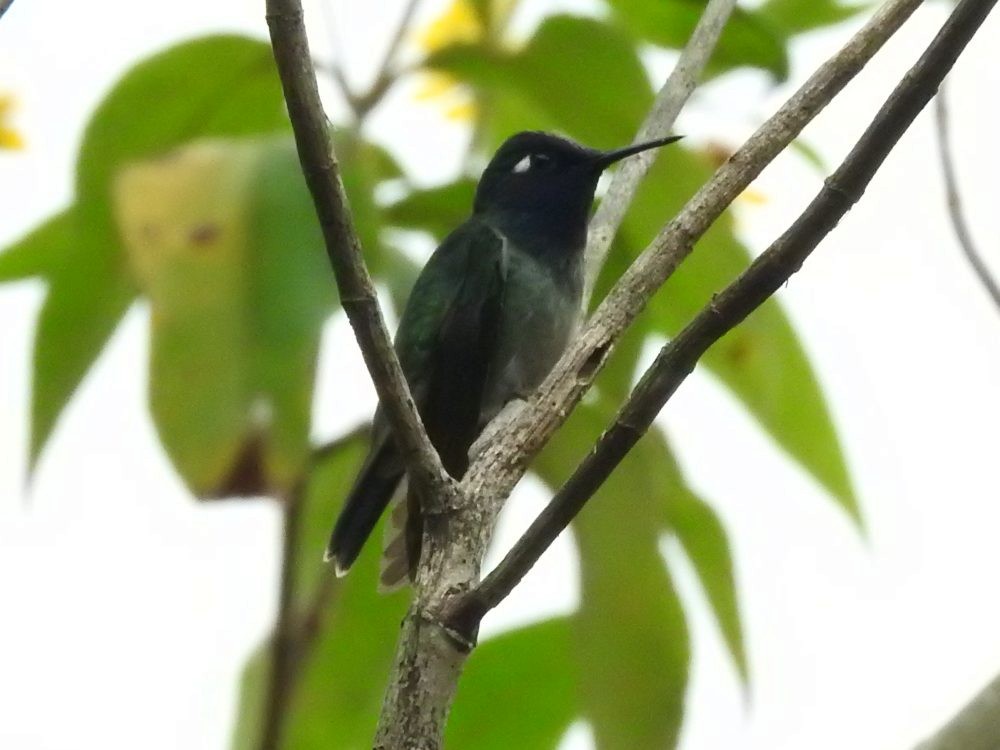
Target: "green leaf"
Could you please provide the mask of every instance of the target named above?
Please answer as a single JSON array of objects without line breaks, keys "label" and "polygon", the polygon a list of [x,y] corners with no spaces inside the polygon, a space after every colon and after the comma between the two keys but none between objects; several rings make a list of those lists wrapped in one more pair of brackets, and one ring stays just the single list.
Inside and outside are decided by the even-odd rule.
[{"label": "green leaf", "polygon": [[[650,85],[633,41],[625,34],[609,24],[592,19],[569,16],[554,16],[545,20],[524,48],[512,53],[499,53],[473,45],[452,46],[436,53],[425,64],[430,68],[450,73],[488,97],[491,108],[497,106],[496,97],[515,97],[521,101],[516,106],[523,111],[537,113],[534,118],[523,117],[516,129],[554,127],[595,146],[613,146],[628,143],[652,102]],[[575,56],[571,65],[567,63],[567,53],[572,50],[586,50],[586,54]]]},{"label": "green leaf", "polygon": [[513,747],[529,750],[547,750],[554,748],[571,723],[580,713],[575,680],[576,666],[572,649],[574,632],[572,618],[556,618],[501,634],[480,644],[472,654],[464,671],[447,729],[447,747],[482,750],[504,750]]},{"label": "green leaf", "polygon": [[248,659],[243,669],[239,683],[237,715],[232,735],[231,750],[256,750],[260,748],[266,702],[268,695],[268,682],[270,678],[270,654],[269,643],[265,643],[255,650]]},{"label": "green leaf", "polygon": [[825,175],[830,171],[828,166],[822,156],[812,145],[800,138],[796,138],[790,142],[790,148],[796,152],[811,166],[819,173]]},{"label": "green leaf", "polygon": [[107,200],[110,185],[119,168],[131,161],[162,153],[196,139],[247,136],[286,130],[288,126],[281,92],[269,44],[239,36],[222,35],[201,38],[176,45],[137,64],[114,87],[95,112],[85,131],[77,165],[77,195],[81,202],[101,203]]},{"label": "green leaf", "polygon": [[[162,443],[175,466],[197,496],[227,494],[227,480],[248,439],[267,427],[267,414],[256,414],[256,426],[250,418],[256,395],[252,375],[250,300],[251,276],[246,209],[255,182],[260,148],[253,142],[234,144],[214,141],[197,144],[159,160],[134,164],[121,172],[116,184],[116,211],[134,275],[151,306],[150,408]],[[247,487],[248,493],[263,493],[263,488]]]},{"label": "green leaf", "polygon": [[[137,162],[121,171],[115,190],[115,210],[133,274],[151,305],[152,351],[149,400],[161,440],[173,463],[195,494],[202,496],[287,492],[299,477],[309,450],[309,434],[317,356],[323,323],[334,308],[335,287],[315,214],[291,139],[277,138],[199,141],[160,159]],[[399,267],[378,245],[380,216],[370,197],[377,179],[364,168],[384,168],[385,161],[359,144],[345,149],[341,160],[345,180],[354,200],[356,224],[367,240],[373,268]]]},{"label": "green leaf", "polygon": [[[796,335],[778,301],[770,300],[708,351],[702,361],[743,403],[770,435],[826,488],[854,520],[860,522],[860,512],[833,423],[816,378]],[[675,335],[711,298],[747,266],[750,254],[735,236],[732,217],[726,213],[711,227],[690,256],[652,301],[643,315],[645,329],[669,336]],[[623,227],[622,240],[616,244],[601,281],[606,289],[635,253],[632,248],[644,247],[659,229],[708,178],[712,170],[709,159],[681,147],[664,150],[640,189]]]},{"label": "green leaf", "polygon": [[[336,300],[336,288],[324,248],[324,243],[292,140],[282,138],[266,143],[255,170],[255,190],[247,207],[250,280],[250,331],[254,339],[252,378],[259,398],[270,407],[268,446],[264,456],[266,472],[278,486],[288,487],[298,478],[308,451],[315,375],[322,327]],[[361,219],[371,224],[367,213]]]},{"label": "green leaf", "polygon": [[51,217],[24,237],[0,253],[0,282],[18,280],[38,276],[47,276],[55,272],[71,253],[74,247],[75,239],[73,209],[69,208]]},{"label": "green leaf", "polygon": [[860,13],[867,12],[873,7],[873,3],[867,2],[846,4],[837,0],[767,0],[757,11],[759,15],[787,34],[797,34],[842,22]]},{"label": "green leaf", "polygon": [[[681,483],[667,505],[670,526],[691,563],[708,600],[724,640],[744,685],[749,683],[749,670],[743,636],[732,557],[725,528],[712,508]],[[676,472],[680,483],[679,470],[674,461],[671,471]],[[662,435],[657,434],[654,439],[663,440]]]},{"label": "green leaf", "polygon": [[[737,8],[730,17],[721,35],[707,69],[710,74],[745,66],[755,67],[769,72],[778,80],[784,80],[788,74],[788,58],[781,32],[769,20],[752,11]],[[607,0],[617,17],[638,35],[656,45],[679,50],[685,46],[703,12],[705,3],[697,0]]]},{"label": "green leaf", "polygon": [[471,214],[476,184],[472,179],[461,179],[455,182],[431,188],[413,191],[398,201],[385,207],[385,218],[388,223],[397,228],[426,231],[438,238],[442,238],[464,221]]},{"label": "green leaf", "polygon": [[[580,553],[582,594],[580,610],[575,617],[579,683],[585,716],[592,722],[600,749],[674,747],[681,724],[689,660],[688,632],[682,608],[659,548],[659,538],[668,529],[666,509],[679,492],[678,477],[663,460],[664,443],[647,439],[640,441],[573,523]],[[580,405],[537,462],[536,470],[550,487],[558,486],[594,442],[616,410],[610,398],[600,393],[593,402]]]},{"label": "green leaf", "polygon": [[120,244],[109,206],[113,181],[120,168],[132,161],[160,154],[198,138],[244,136],[282,131],[288,129],[279,83],[268,44],[238,36],[225,35],[207,37],[176,45],[137,64],[115,86],[99,106],[87,126],[78,158],[76,186],[80,242],[89,254],[118,254]]},{"label": "green leaf", "polygon": [[31,441],[29,457],[29,472],[33,470],[43,448],[51,434],[61,413],[92,364],[98,356],[134,297],[134,290],[115,265],[90,261],[78,252],[67,255],[65,263],[51,279],[47,295],[39,316],[34,346],[31,406]]}]

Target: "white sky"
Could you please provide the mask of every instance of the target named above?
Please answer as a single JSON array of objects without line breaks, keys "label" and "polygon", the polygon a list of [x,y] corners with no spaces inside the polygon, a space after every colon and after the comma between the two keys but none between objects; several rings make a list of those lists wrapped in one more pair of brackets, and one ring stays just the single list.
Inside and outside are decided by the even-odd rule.
[{"label": "white sky", "polygon": [[[862,541],[813,482],[783,456],[715,382],[698,374],[683,387],[663,417],[692,482],[722,513],[733,540],[754,679],[751,699],[744,701],[698,588],[686,573],[680,583],[693,620],[693,665],[683,750],[906,749],[948,717],[1000,669],[1000,601],[995,595],[1000,562],[996,432],[1000,414],[1000,319],[966,268],[946,222],[930,117],[925,114],[899,145],[863,200],[780,295],[801,333],[831,402],[868,521],[869,537]],[[278,563],[278,515],[267,501],[200,505],[189,499],[161,452],[145,408],[146,312],[134,308],[69,409],[45,455],[26,506],[25,473],[30,344],[42,287],[26,283],[0,288],[0,747],[22,750],[121,748],[216,750],[228,746],[238,672],[247,653],[267,632],[273,615]],[[72,164],[83,124],[112,81],[137,59],[174,41],[221,29],[264,36],[261,2],[179,0],[169,6],[113,0],[51,4],[18,0],[0,24],[0,90],[14,91],[22,101],[16,122],[30,144],[21,154],[0,153],[0,247],[70,200]],[[999,78],[994,51],[1000,42],[1000,19],[993,17],[955,70],[952,100],[958,166],[976,239],[1000,273],[1000,229],[995,186]],[[807,132],[807,139],[834,165],[941,22],[946,5],[925,6],[869,69]],[[430,105],[415,105],[404,88],[373,121],[371,133],[387,143],[428,184],[454,172],[465,134]],[[769,91],[751,74],[702,92],[677,129],[703,139],[739,139],[782,100],[790,88]],[[792,156],[770,168],[757,183],[768,204],[740,208],[745,238],[761,250],[819,188],[820,178]],[[491,620],[489,631],[572,608],[576,595],[571,550],[562,543]],[[344,325],[332,326],[316,405],[318,437],[372,410],[373,396],[360,366],[333,360],[333,349],[350,345]],[[376,3],[340,3],[337,15],[351,72],[362,82],[388,33]],[[849,28],[803,39],[794,49],[793,84],[839,46]],[[501,529],[501,546],[509,543],[537,505],[538,492],[520,492]],[[550,4],[525,1],[524,27]],[[565,745],[586,748],[586,729],[577,727]],[[425,18],[443,4],[427,1]],[[315,1],[306,15],[321,18]]]}]

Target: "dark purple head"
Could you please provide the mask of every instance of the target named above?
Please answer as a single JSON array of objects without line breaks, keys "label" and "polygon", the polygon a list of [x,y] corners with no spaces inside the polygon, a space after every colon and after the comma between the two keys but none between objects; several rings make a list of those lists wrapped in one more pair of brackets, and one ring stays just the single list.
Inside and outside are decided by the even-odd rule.
[{"label": "dark purple head", "polygon": [[568,139],[544,132],[528,131],[511,136],[502,144],[482,174],[476,192],[474,210],[496,223],[501,231],[510,226],[550,236],[585,237],[587,219],[601,173],[612,164],[631,155],[679,140],[680,136],[672,136],[610,151],[600,151],[586,147]]}]

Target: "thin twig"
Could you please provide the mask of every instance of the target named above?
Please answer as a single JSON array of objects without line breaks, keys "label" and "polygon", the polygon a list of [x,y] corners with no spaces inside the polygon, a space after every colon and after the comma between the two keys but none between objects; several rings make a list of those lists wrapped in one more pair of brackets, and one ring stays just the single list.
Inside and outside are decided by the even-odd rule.
[{"label": "thin twig", "polygon": [[616,341],[692,249],[694,244],[729,205],[859,71],[921,4],[923,0],[888,0],[834,57],[825,62],[773,116],[729,159],[664,228],[624,274],[581,331],[521,413],[475,461],[462,481],[468,496],[506,498],[530,462],[565,419],[595,379]]},{"label": "thin twig", "polygon": [[[411,70],[394,68],[395,60],[418,7],[420,0],[409,0],[389,42],[382,60],[377,67],[371,84],[364,93],[356,93],[348,81],[339,55],[329,62],[314,60],[314,69],[329,74],[336,84],[356,121],[360,124],[367,116],[382,100],[396,81]],[[335,36],[335,27],[330,19],[327,23],[331,36]],[[334,48],[339,46],[338,40],[334,38]]]},{"label": "thin twig", "polygon": [[381,101],[398,76],[398,71],[394,70],[395,59],[417,10],[420,0],[409,0],[405,8],[371,84],[365,93],[356,97],[353,106],[356,117],[360,120]]},{"label": "thin twig", "polygon": [[383,319],[371,278],[365,265],[336,160],[329,139],[328,124],[321,105],[304,26],[300,0],[267,0],[267,18],[275,57],[303,171],[322,227],[327,253],[334,271],[342,305],[348,316],[380,400],[407,465],[411,481],[429,498],[444,498],[453,495],[454,483],[444,469],[419,417]]},{"label": "thin twig", "polygon": [[296,678],[299,657],[298,634],[293,609],[295,566],[294,560],[299,530],[305,485],[304,481],[299,481],[289,495],[283,499],[282,563],[277,618],[272,639],[267,689],[261,726],[260,750],[278,750],[281,744],[281,737],[289,701]]},{"label": "thin twig", "polygon": [[959,191],[950,144],[950,121],[946,97],[946,86],[943,84],[937,95],[935,110],[936,114],[937,138],[950,220],[959,245],[976,275],[998,309],[1000,309],[1000,287],[983,260],[974,243],[965,215]]},{"label": "thin twig", "polygon": [[844,161],[797,220],[742,275],[716,296],[675,339],[663,348],[619,412],[613,424],[504,559],[467,598],[454,617],[465,628],[503,600],[625,457],[708,348],[776,293],[860,197],[892,148],[933,96],[938,86],[997,0],[962,0],[919,60],[902,79]]},{"label": "thin twig", "polygon": [[[669,134],[679,113],[695,88],[699,79],[736,4],[736,0],[709,0],[701,17],[671,73],[657,95],[653,105],[636,135],[635,142],[652,140]],[[612,242],[634,197],[640,183],[651,167],[658,154],[657,148],[641,153],[621,163],[617,168],[608,189],[590,223],[588,243],[585,253],[586,277],[584,291],[584,310],[588,307],[594,285],[607,256]]]}]

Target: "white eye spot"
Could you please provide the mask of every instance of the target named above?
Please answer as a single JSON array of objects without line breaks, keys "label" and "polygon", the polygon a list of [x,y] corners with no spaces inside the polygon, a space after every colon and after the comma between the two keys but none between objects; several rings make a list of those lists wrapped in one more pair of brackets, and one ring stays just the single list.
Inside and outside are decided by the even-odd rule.
[{"label": "white eye spot", "polygon": [[525,156],[514,166],[512,171],[515,173],[523,173],[528,171],[532,165],[532,161],[530,156]]}]

